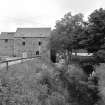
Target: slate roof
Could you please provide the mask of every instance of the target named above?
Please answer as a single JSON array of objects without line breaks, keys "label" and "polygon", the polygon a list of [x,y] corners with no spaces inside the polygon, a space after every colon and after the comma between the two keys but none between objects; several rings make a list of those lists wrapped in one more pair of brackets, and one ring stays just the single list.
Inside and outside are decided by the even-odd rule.
[{"label": "slate roof", "polygon": [[0,39],[14,39],[15,32],[1,32],[0,37]]},{"label": "slate roof", "polygon": [[50,36],[51,28],[18,28],[15,34],[15,37],[49,37]]}]

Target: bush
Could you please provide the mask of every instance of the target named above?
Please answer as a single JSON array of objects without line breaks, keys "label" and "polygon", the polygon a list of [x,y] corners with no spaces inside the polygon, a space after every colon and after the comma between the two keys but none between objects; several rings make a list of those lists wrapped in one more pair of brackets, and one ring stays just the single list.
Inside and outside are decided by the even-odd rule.
[{"label": "bush", "polygon": [[103,63],[98,66],[96,66],[96,74],[99,79],[98,86],[99,84],[99,94],[101,98],[100,103],[100,105],[105,105],[105,64]]},{"label": "bush", "polygon": [[[68,69],[65,67],[59,69],[55,67],[52,67],[55,65],[50,65],[49,63],[50,67],[46,66],[46,68],[38,68],[37,72],[34,74],[28,74],[21,79],[15,77],[3,76],[0,77],[1,82],[0,83],[0,104],[3,105],[93,105],[98,102],[97,101],[98,97],[97,96],[97,88],[95,87],[89,87],[88,82],[89,82],[87,78],[87,77],[83,71],[79,66],[80,65],[70,65],[68,68]],[[91,82],[92,86],[93,85],[95,84]],[[92,81],[91,79],[90,81]]]},{"label": "bush", "polygon": [[[42,72],[41,78],[38,83],[42,84],[40,85],[45,85],[47,88],[46,95],[44,94],[46,97],[46,99],[44,98],[42,98],[42,100],[44,99],[45,102],[42,103],[49,103],[48,105],[69,105],[67,104],[74,105],[93,105],[98,102],[99,97],[98,94],[98,90],[94,83],[93,79],[89,80],[88,82],[88,78],[87,77],[81,68],[77,65],[70,65],[68,69],[64,67],[65,68],[60,69],[56,69],[52,72],[49,70],[45,70],[44,73]],[[91,81],[91,84],[87,84],[89,83],[89,81]],[[52,95],[55,93],[56,93],[56,95]],[[44,104],[46,105],[48,104]]]}]

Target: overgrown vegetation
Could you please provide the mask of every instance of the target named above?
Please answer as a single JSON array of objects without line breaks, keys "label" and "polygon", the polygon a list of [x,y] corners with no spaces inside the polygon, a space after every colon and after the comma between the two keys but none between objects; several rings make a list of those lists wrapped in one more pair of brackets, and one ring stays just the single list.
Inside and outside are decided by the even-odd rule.
[{"label": "overgrown vegetation", "polygon": [[75,64],[70,65],[68,69],[64,66],[63,68],[52,68],[53,64],[51,66],[49,62],[50,67],[47,66],[47,68],[38,68],[37,73],[30,75],[32,74],[26,74],[28,75],[20,79],[15,77],[3,76],[0,77],[1,82],[0,83],[0,99],[1,105],[95,105],[98,101],[99,98],[98,93],[97,85],[95,84],[94,83],[93,79],[94,77],[88,80],[88,77],[80,67],[79,65],[75,65]]},{"label": "overgrown vegetation", "polygon": [[105,105],[105,64],[103,63],[102,63],[98,66],[96,66],[96,76],[98,77],[98,81],[99,89],[98,87],[99,91],[99,95],[101,98],[100,102],[99,100],[100,104],[98,105]]}]

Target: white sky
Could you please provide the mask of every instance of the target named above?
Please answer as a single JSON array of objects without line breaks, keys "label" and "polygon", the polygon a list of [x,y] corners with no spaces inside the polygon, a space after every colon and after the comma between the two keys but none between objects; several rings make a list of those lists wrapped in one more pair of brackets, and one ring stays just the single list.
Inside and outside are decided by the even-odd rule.
[{"label": "white sky", "polygon": [[64,14],[71,11],[73,14],[82,12],[85,16],[85,17],[87,16],[96,9],[100,8],[100,7],[104,8],[105,6],[105,0],[0,0],[0,32],[15,31],[17,27],[52,27],[52,29],[55,25],[57,19],[58,20],[64,16]]}]

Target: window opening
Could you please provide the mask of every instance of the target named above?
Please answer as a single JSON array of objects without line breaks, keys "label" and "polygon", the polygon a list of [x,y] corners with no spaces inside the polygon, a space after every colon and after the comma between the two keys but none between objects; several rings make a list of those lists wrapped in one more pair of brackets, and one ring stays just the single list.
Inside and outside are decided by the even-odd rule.
[{"label": "window opening", "polygon": [[36,51],[36,55],[39,55],[39,51]]},{"label": "window opening", "polygon": [[5,39],[6,44],[8,41],[8,39]]},{"label": "window opening", "polygon": [[25,37],[22,37],[22,39],[25,39]]},{"label": "window opening", "polygon": [[40,42],[39,40],[39,47],[42,43],[41,40]]},{"label": "window opening", "polygon": [[25,42],[21,42],[23,43],[21,44],[25,46]]}]

